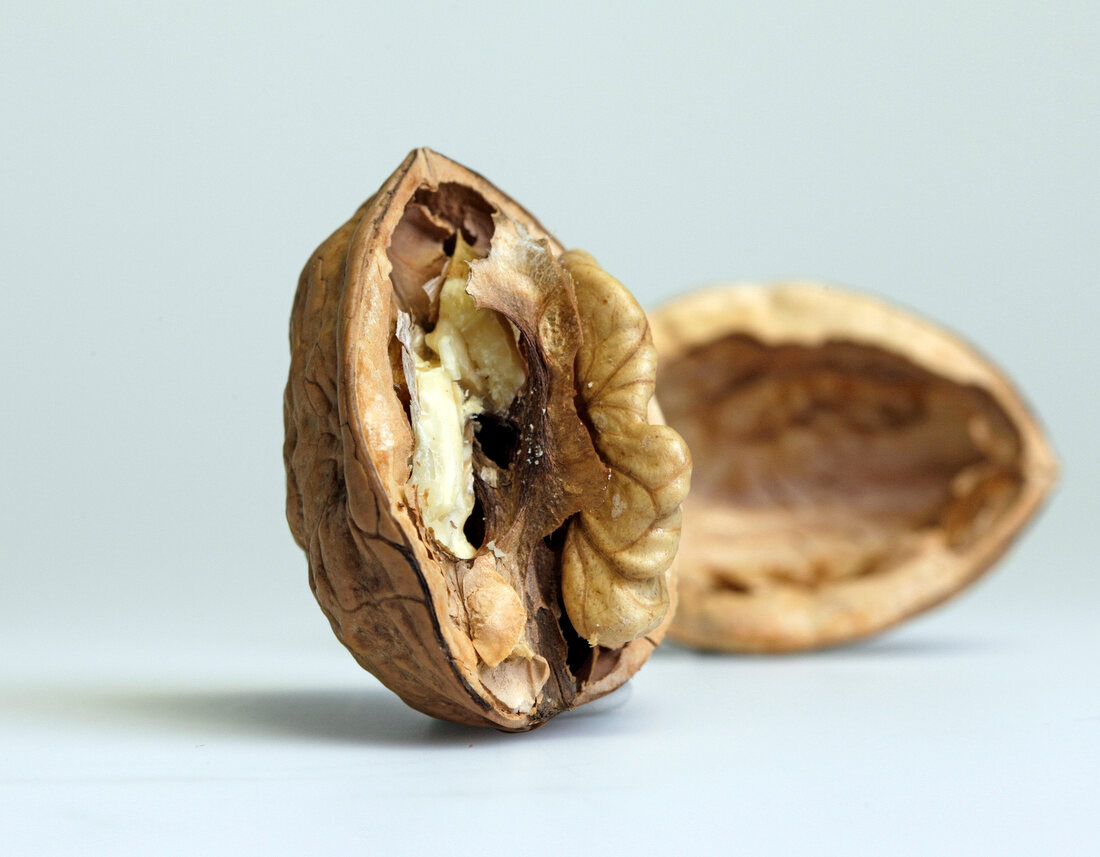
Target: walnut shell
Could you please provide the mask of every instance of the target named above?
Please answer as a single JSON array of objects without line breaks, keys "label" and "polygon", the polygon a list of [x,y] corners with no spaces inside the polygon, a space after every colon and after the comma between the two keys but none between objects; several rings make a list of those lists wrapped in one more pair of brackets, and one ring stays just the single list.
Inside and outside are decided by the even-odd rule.
[{"label": "walnut shell", "polygon": [[992,565],[1037,510],[1055,480],[1056,464],[1039,424],[1006,377],[963,341],[933,324],[872,298],[811,283],[722,286],[684,296],[650,315],[661,364],[657,389],[668,423],[686,438],[696,463],[692,495],[684,505],[684,538],[679,557],[679,607],[669,635],[686,644],[712,650],[770,652],[810,649],[866,637],[950,598]]},{"label": "walnut shell", "polygon": [[[291,368],[285,397],[287,514],[292,534],[308,556],[311,588],[337,636],[359,662],[415,709],[443,719],[519,732],[618,688],[643,664],[664,634],[673,593],[679,504],[687,490],[691,463],[682,440],[660,423],[653,401],[655,356],[645,316],[629,293],[583,253],[570,254],[526,211],[479,175],[427,149],[415,150],[369,200],[313,254],[302,272],[291,318]],[[595,520],[605,524],[595,549],[577,561],[570,548]],[[567,565],[571,583],[564,593],[562,578]],[[642,546],[628,557],[626,540]]]}]

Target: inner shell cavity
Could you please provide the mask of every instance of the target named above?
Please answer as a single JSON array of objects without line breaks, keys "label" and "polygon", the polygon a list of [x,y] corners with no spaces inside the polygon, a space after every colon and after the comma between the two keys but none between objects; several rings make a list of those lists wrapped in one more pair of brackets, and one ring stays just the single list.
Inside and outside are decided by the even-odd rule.
[{"label": "inner shell cavity", "polygon": [[668,422],[686,438],[696,463],[692,492],[685,506],[692,529],[681,544],[684,566],[709,569],[717,586],[743,594],[778,585],[814,587],[836,580],[883,571],[931,545],[947,550],[962,550],[1013,502],[1022,485],[1019,436],[1001,408],[983,391],[945,379],[883,349],[837,340],[819,346],[767,345],[740,334],[703,346],[659,370],[657,391]]}]

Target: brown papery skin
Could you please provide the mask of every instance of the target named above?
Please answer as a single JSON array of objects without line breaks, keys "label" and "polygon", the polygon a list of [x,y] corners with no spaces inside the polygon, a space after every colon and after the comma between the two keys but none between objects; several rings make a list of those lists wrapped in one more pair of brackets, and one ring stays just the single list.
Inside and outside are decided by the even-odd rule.
[{"label": "brown papery skin", "polygon": [[684,505],[678,610],[669,635],[690,646],[718,651],[787,652],[835,645],[875,634],[952,597],[990,569],[1039,508],[1056,479],[1056,462],[1038,421],[1008,379],[969,345],[936,325],[873,298],[810,282],[726,285],[686,295],[650,314],[651,328],[660,359],[657,391],[668,424],[685,437],[696,461],[693,491]]},{"label": "brown papery skin", "polygon": [[[479,175],[427,149],[414,150],[379,190],[312,255],[301,274],[291,319],[291,370],[285,396],[287,515],[294,538],[308,555],[311,588],[336,634],[358,662],[415,709],[438,718],[508,731],[527,731],[559,713],[607,694],[628,680],[661,641],[668,621],[617,648],[589,647],[570,629],[561,607],[559,558],[561,538],[547,531],[604,498],[608,476],[573,405],[572,351],[529,364],[529,387],[516,401],[532,431],[520,440],[538,448],[523,465],[498,469],[482,456],[474,463],[498,474],[490,497],[501,497],[502,508],[485,508],[486,527],[500,526],[501,542],[479,550],[479,566],[493,566],[521,597],[528,647],[515,656],[538,674],[541,662],[521,660],[532,652],[548,664],[549,676],[529,711],[516,710],[497,671],[478,658],[460,582],[468,567],[445,557],[426,534],[409,481],[412,441],[406,380],[401,377],[400,346],[395,338],[400,318],[411,318],[426,328],[433,324],[431,299],[422,288],[426,272],[442,271],[446,235],[458,231],[483,257],[507,218],[542,256],[538,276],[557,277],[550,315],[511,318],[529,361],[555,350],[554,330],[579,337],[572,280],[556,262],[565,249],[533,216]],[[471,282],[489,277],[496,256],[471,266]],[[537,487],[538,508],[520,508],[523,484]],[[674,570],[663,572],[674,600]]]}]

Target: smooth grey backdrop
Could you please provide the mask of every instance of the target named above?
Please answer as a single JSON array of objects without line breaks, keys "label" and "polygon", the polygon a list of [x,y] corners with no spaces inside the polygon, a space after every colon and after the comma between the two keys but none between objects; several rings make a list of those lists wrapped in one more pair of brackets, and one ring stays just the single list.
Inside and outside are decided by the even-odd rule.
[{"label": "smooth grey backdrop", "polygon": [[[1032,641],[1069,634],[1096,652],[1099,463],[1096,452],[1100,244],[1100,8],[1094,2],[910,3],[96,3],[6,3],[0,13],[0,79],[4,80],[0,171],[4,296],[0,327],[5,402],[0,430],[0,632],[11,674],[42,681],[184,672],[193,678],[244,651],[291,660],[308,652],[357,681],[306,590],[304,562],[284,523],[281,398],[287,364],[286,322],[298,272],[311,250],[370,194],[413,146],[428,145],[481,172],[536,213],[567,244],[586,248],[651,307],[689,287],[731,279],[816,277],[875,292],[962,332],[1016,379],[1049,429],[1065,472],[1046,512],[997,573],[923,626],[952,641],[988,625],[1032,656],[1037,672],[1066,672],[1066,700],[1078,682],[1094,701],[1098,675],[1091,657],[1070,668],[1038,657]],[[1097,769],[1094,731],[1084,758]],[[1100,715],[1080,697],[1080,716]]]}]

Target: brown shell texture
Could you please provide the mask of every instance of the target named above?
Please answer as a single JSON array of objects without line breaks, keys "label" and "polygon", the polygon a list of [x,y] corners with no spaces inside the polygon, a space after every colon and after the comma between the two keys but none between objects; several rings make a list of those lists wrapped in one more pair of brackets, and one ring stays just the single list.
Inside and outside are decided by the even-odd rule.
[{"label": "brown shell texture", "polygon": [[[645,317],[629,293],[585,254],[570,256],[533,216],[479,175],[427,149],[417,149],[351,218],[315,251],[301,274],[291,317],[291,366],[285,395],[287,516],[294,537],[307,554],[311,588],[337,636],[358,661],[413,708],[438,718],[520,732],[616,689],[640,668],[665,633],[674,592],[679,503],[686,491],[691,464],[682,441],[654,417],[655,356]],[[527,380],[505,414],[479,415],[466,428],[476,486],[478,527],[466,530],[477,556],[465,561],[447,553],[426,528],[410,478],[417,406],[411,342],[434,324],[440,282],[458,237],[478,256],[468,266],[467,292],[481,312],[491,310],[504,319],[526,364]],[[604,509],[615,509],[615,523],[579,571],[594,594],[571,604],[561,581],[574,534]],[[621,371],[598,403],[587,395],[613,358]],[[638,613],[608,634],[585,626],[593,615],[608,628],[629,608]],[[618,340],[620,348],[591,361],[594,338]],[[578,257],[589,267],[575,275],[569,265]]]},{"label": "brown shell texture", "polygon": [[813,283],[721,286],[685,296],[651,314],[651,327],[661,361],[657,390],[667,422],[686,439],[696,460],[692,493],[683,508],[684,539],[679,558],[679,607],[669,634],[682,643],[713,651],[780,652],[824,647],[871,635],[950,598],[991,567],[1038,509],[1056,479],[1056,462],[1037,420],[1007,378],[962,340],[933,324],[873,298]]}]

